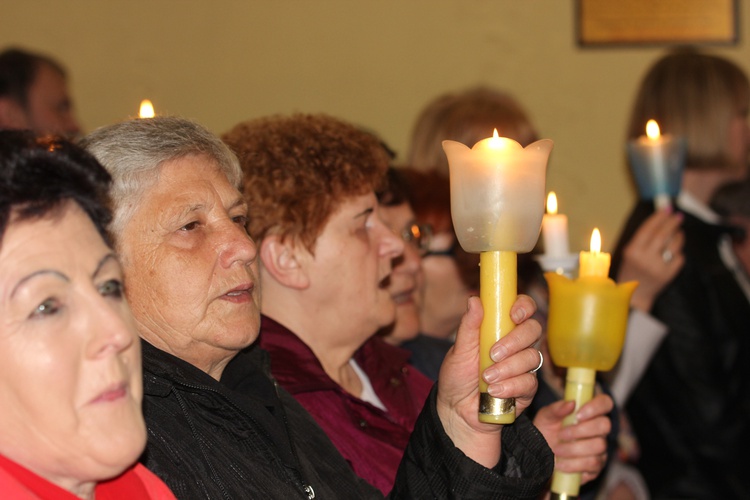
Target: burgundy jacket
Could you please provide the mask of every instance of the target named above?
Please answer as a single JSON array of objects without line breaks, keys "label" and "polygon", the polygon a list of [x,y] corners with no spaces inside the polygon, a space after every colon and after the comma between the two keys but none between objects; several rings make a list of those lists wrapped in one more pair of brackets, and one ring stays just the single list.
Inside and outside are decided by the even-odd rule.
[{"label": "burgundy jacket", "polygon": [[348,393],[328,376],[311,350],[294,333],[270,318],[262,316],[260,344],[271,355],[271,372],[281,386],[291,393],[309,412],[328,435],[335,445],[357,474],[386,494],[392,489],[397,470],[417,418],[434,383],[408,363],[410,352],[386,343],[378,337],[370,338],[353,357],[369,378],[375,392],[388,410],[384,411]]}]

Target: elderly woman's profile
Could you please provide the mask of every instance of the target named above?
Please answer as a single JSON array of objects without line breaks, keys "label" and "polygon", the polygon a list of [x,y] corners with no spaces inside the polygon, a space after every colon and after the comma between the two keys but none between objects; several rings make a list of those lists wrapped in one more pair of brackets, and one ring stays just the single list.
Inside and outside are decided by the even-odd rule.
[{"label": "elderly woman's profile", "polygon": [[79,498],[87,499],[116,498],[174,499],[168,487],[136,461],[146,445],[146,430],[141,410],[142,386],[140,345],[130,310],[124,296],[122,267],[109,243],[107,228],[110,218],[108,191],[110,176],[90,154],[63,140],[37,138],[23,132],[0,130],[0,350],[0,497],[18,499]]}]

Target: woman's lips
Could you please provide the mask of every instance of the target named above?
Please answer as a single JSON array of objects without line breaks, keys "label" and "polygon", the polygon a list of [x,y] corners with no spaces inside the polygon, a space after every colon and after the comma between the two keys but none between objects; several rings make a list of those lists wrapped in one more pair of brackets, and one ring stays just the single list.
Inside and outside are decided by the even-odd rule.
[{"label": "woman's lips", "polygon": [[222,298],[225,300],[238,303],[243,303],[252,301],[253,299],[252,293],[254,289],[254,283],[245,283],[234,288],[223,295]]},{"label": "woman's lips", "polygon": [[410,289],[400,293],[393,294],[392,299],[395,304],[399,305],[412,303],[414,301],[413,297],[414,289]]},{"label": "woman's lips", "polygon": [[122,383],[115,384],[111,386],[101,393],[90,402],[90,404],[106,403],[116,401],[120,399],[125,398],[128,392],[128,386],[127,382],[120,382]]}]

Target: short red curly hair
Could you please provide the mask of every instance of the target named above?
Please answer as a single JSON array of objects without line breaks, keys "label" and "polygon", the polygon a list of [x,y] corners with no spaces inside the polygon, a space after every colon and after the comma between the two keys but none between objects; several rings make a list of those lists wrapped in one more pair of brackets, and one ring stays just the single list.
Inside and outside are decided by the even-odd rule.
[{"label": "short red curly hair", "polygon": [[283,239],[291,238],[302,243],[310,252],[314,251],[315,242],[331,216],[346,199],[378,190],[384,181],[389,163],[387,152],[377,137],[350,124],[326,115],[295,114],[290,116],[273,116],[242,122],[223,135],[222,140],[238,155],[244,176],[243,190],[248,206],[248,233],[258,243],[269,234],[279,235]]}]

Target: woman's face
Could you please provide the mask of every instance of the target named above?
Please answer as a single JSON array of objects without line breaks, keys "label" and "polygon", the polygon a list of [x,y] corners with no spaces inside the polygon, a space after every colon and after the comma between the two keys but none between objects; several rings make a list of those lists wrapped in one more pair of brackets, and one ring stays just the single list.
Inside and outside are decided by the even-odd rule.
[{"label": "woman's face", "polygon": [[229,182],[214,161],[204,156],[188,156],[167,162],[161,166],[157,182],[140,198],[139,206],[118,237],[118,245],[128,283],[127,293],[140,335],[152,344],[190,363],[218,379],[224,366],[239,351],[256,340],[259,326],[259,284],[257,280],[256,247],[245,230],[247,207],[241,194]]},{"label": "woman's face", "polygon": [[461,271],[450,251],[457,243],[453,232],[442,232],[434,235],[431,241],[429,251],[422,259],[422,266],[424,277],[424,293],[420,321],[423,333],[433,336],[443,338],[451,337],[455,332],[466,309],[468,297],[477,293],[468,288],[461,277]]},{"label": "woman's face", "polygon": [[350,338],[359,345],[383,327],[394,321],[395,308],[388,286],[392,270],[392,261],[403,252],[404,244],[384,223],[379,214],[380,207],[373,192],[350,198],[342,202],[337,210],[332,214],[315,243],[314,254],[306,254],[305,265],[310,281],[309,291],[316,302],[317,310],[328,311],[329,324],[326,330],[330,332],[346,331]]},{"label": "woman's face", "polygon": [[81,491],[81,485],[113,477],[135,462],[145,446],[146,434],[141,410],[142,388],[140,346],[132,317],[123,293],[121,267],[113,251],[105,244],[89,218],[76,204],[69,202],[52,216],[30,221],[11,222],[0,246],[0,427],[0,453],[69,491]]},{"label": "woman's face", "polygon": [[[421,270],[420,250],[413,240],[405,245],[403,254],[394,259],[388,289],[396,306],[396,319],[392,329],[388,333],[386,340],[396,345],[416,337],[420,331],[419,318],[419,309],[422,299],[422,288],[423,278]],[[398,235],[406,234],[413,235],[412,228],[415,224],[415,216],[408,203],[392,206],[380,206],[381,217],[387,226]]]}]

